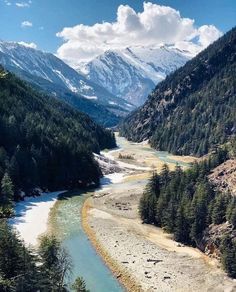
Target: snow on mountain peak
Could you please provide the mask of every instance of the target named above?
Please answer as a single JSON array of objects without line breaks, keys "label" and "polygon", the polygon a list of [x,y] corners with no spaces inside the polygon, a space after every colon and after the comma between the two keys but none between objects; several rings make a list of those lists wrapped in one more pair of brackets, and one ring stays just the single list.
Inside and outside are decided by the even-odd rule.
[{"label": "snow on mountain peak", "polygon": [[75,70],[82,72],[92,81],[104,87],[113,94],[123,98],[139,106],[143,103],[156,84],[163,80],[171,72],[184,65],[189,58],[188,53],[177,49],[173,47],[161,44],[162,45],[150,46],[132,46],[121,49],[108,50],[91,61],[87,63],[81,63]]},{"label": "snow on mountain peak", "polygon": [[115,96],[100,85],[94,83],[83,75],[76,71],[54,55],[50,53],[46,53],[24,45],[14,42],[4,42],[0,41],[0,62],[6,69],[19,75],[23,78],[38,85],[44,84],[44,80],[54,85],[85,97],[87,99],[96,100],[103,105],[110,107],[110,102],[118,102],[120,106],[119,111],[123,106],[125,113],[127,109],[127,102]]}]

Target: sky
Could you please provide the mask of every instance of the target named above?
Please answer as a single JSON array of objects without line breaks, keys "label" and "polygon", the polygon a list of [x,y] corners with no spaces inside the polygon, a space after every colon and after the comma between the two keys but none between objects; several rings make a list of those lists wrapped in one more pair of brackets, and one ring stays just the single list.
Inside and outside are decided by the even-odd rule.
[{"label": "sky", "polygon": [[235,26],[236,22],[236,0],[151,0],[144,3],[143,0],[38,0],[0,0],[0,39],[6,41],[16,41],[29,46],[54,53],[69,63],[75,63],[76,59],[87,60],[107,49],[131,44],[136,45],[150,45],[162,43],[173,44],[180,48],[186,48],[195,53],[216,39],[223,33]]}]

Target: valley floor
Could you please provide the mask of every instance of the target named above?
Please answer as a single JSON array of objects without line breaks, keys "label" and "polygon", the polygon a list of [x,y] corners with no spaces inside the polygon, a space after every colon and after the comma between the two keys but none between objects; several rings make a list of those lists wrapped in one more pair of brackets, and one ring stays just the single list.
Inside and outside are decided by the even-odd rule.
[{"label": "valley floor", "polygon": [[[160,169],[164,162],[163,160],[158,158],[152,150],[148,151],[146,146],[127,142],[122,138],[118,138],[118,142],[122,148],[122,153],[129,154],[135,157],[131,160],[125,160],[130,166],[125,168],[123,159],[121,165],[125,172],[124,177],[120,176],[120,180],[104,189],[95,193],[94,196],[88,199],[84,206],[83,215],[85,230],[95,246],[104,259],[114,272],[121,280],[129,291],[161,291],[165,292],[172,291],[215,291],[236,291],[236,282],[227,277],[220,267],[217,261],[206,256],[197,249],[181,245],[171,239],[171,236],[165,233],[160,229],[150,225],[142,224],[138,214],[138,203],[144,187],[151,172],[147,170],[140,170],[140,167],[149,167],[149,170]],[[181,161],[180,157],[173,157],[169,155],[166,159],[172,169],[175,166],[174,159]],[[115,157],[119,164],[119,150],[104,155]],[[184,162],[190,162],[192,158],[184,158]]]}]

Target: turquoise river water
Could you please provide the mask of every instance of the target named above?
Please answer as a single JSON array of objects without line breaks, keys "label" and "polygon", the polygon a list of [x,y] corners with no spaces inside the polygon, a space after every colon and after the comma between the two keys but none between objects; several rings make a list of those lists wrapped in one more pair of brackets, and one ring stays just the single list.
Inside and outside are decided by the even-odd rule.
[{"label": "turquoise river water", "polygon": [[81,224],[81,209],[86,196],[87,195],[80,195],[74,196],[61,201],[58,207],[56,218],[58,228],[60,228],[60,232],[59,232],[63,246],[67,249],[72,259],[73,269],[72,277],[68,281],[72,284],[76,277],[81,276],[83,277],[86,283],[86,287],[92,292],[122,292],[124,290],[100,257],[95,251],[83,230]]}]

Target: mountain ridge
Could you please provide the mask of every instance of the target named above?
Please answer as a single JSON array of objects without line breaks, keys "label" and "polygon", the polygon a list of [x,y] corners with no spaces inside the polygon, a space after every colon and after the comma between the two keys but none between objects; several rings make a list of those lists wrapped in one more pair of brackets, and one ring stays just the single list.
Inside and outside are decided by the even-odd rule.
[{"label": "mountain ridge", "polygon": [[201,156],[206,153],[219,144],[225,143],[229,137],[235,133],[235,91],[236,86],[235,82],[236,66],[235,62],[236,58],[236,29],[234,28],[203,51],[184,66],[168,76],[165,80],[158,84],[145,104],[139,109],[129,115],[121,126],[121,133],[131,140],[139,142],[150,138],[151,146],[160,150],[165,150],[179,154],[189,154]]},{"label": "mountain ridge", "polygon": [[87,63],[82,63],[75,68],[77,71],[81,72],[91,80],[96,83],[104,87],[111,93],[139,106],[144,103],[148,94],[155,88],[155,84],[163,80],[168,74],[185,64],[190,57],[187,52],[181,51],[169,46],[151,46],[147,47],[141,46],[136,46],[123,49],[118,49],[108,50],[91,61]]},{"label": "mountain ridge", "polygon": [[[113,95],[104,88],[86,79],[84,75],[80,74],[66,64],[60,59],[50,53],[48,53],[13,42],[0,42],[0,62],[4,68],[16,74],[21,78],[39,87],[40,87],[48,93],[55,95],[62,100],[65,99],[65,95],[73,95],[73,100],[78,99],[77,106],[85,103],[88,108],[90,104],[93,109],[97,105],[99,108],[104,107],[107,111],[102,110],[102,112],[107,112],[107,119],[110,115],[113,121],[118,121],[118,117],[123,116],[133,109],[133,105]],[[99,120],[99,112],[95,115]],[[83,111],[83,107],[78,109]],[[89,115],[89,110],[85,112]],[[88,101],[80,100],[83,98]],[[74,106],[75,102],[70,104]],[[111,126],[115,124],[112,121]]]}]

